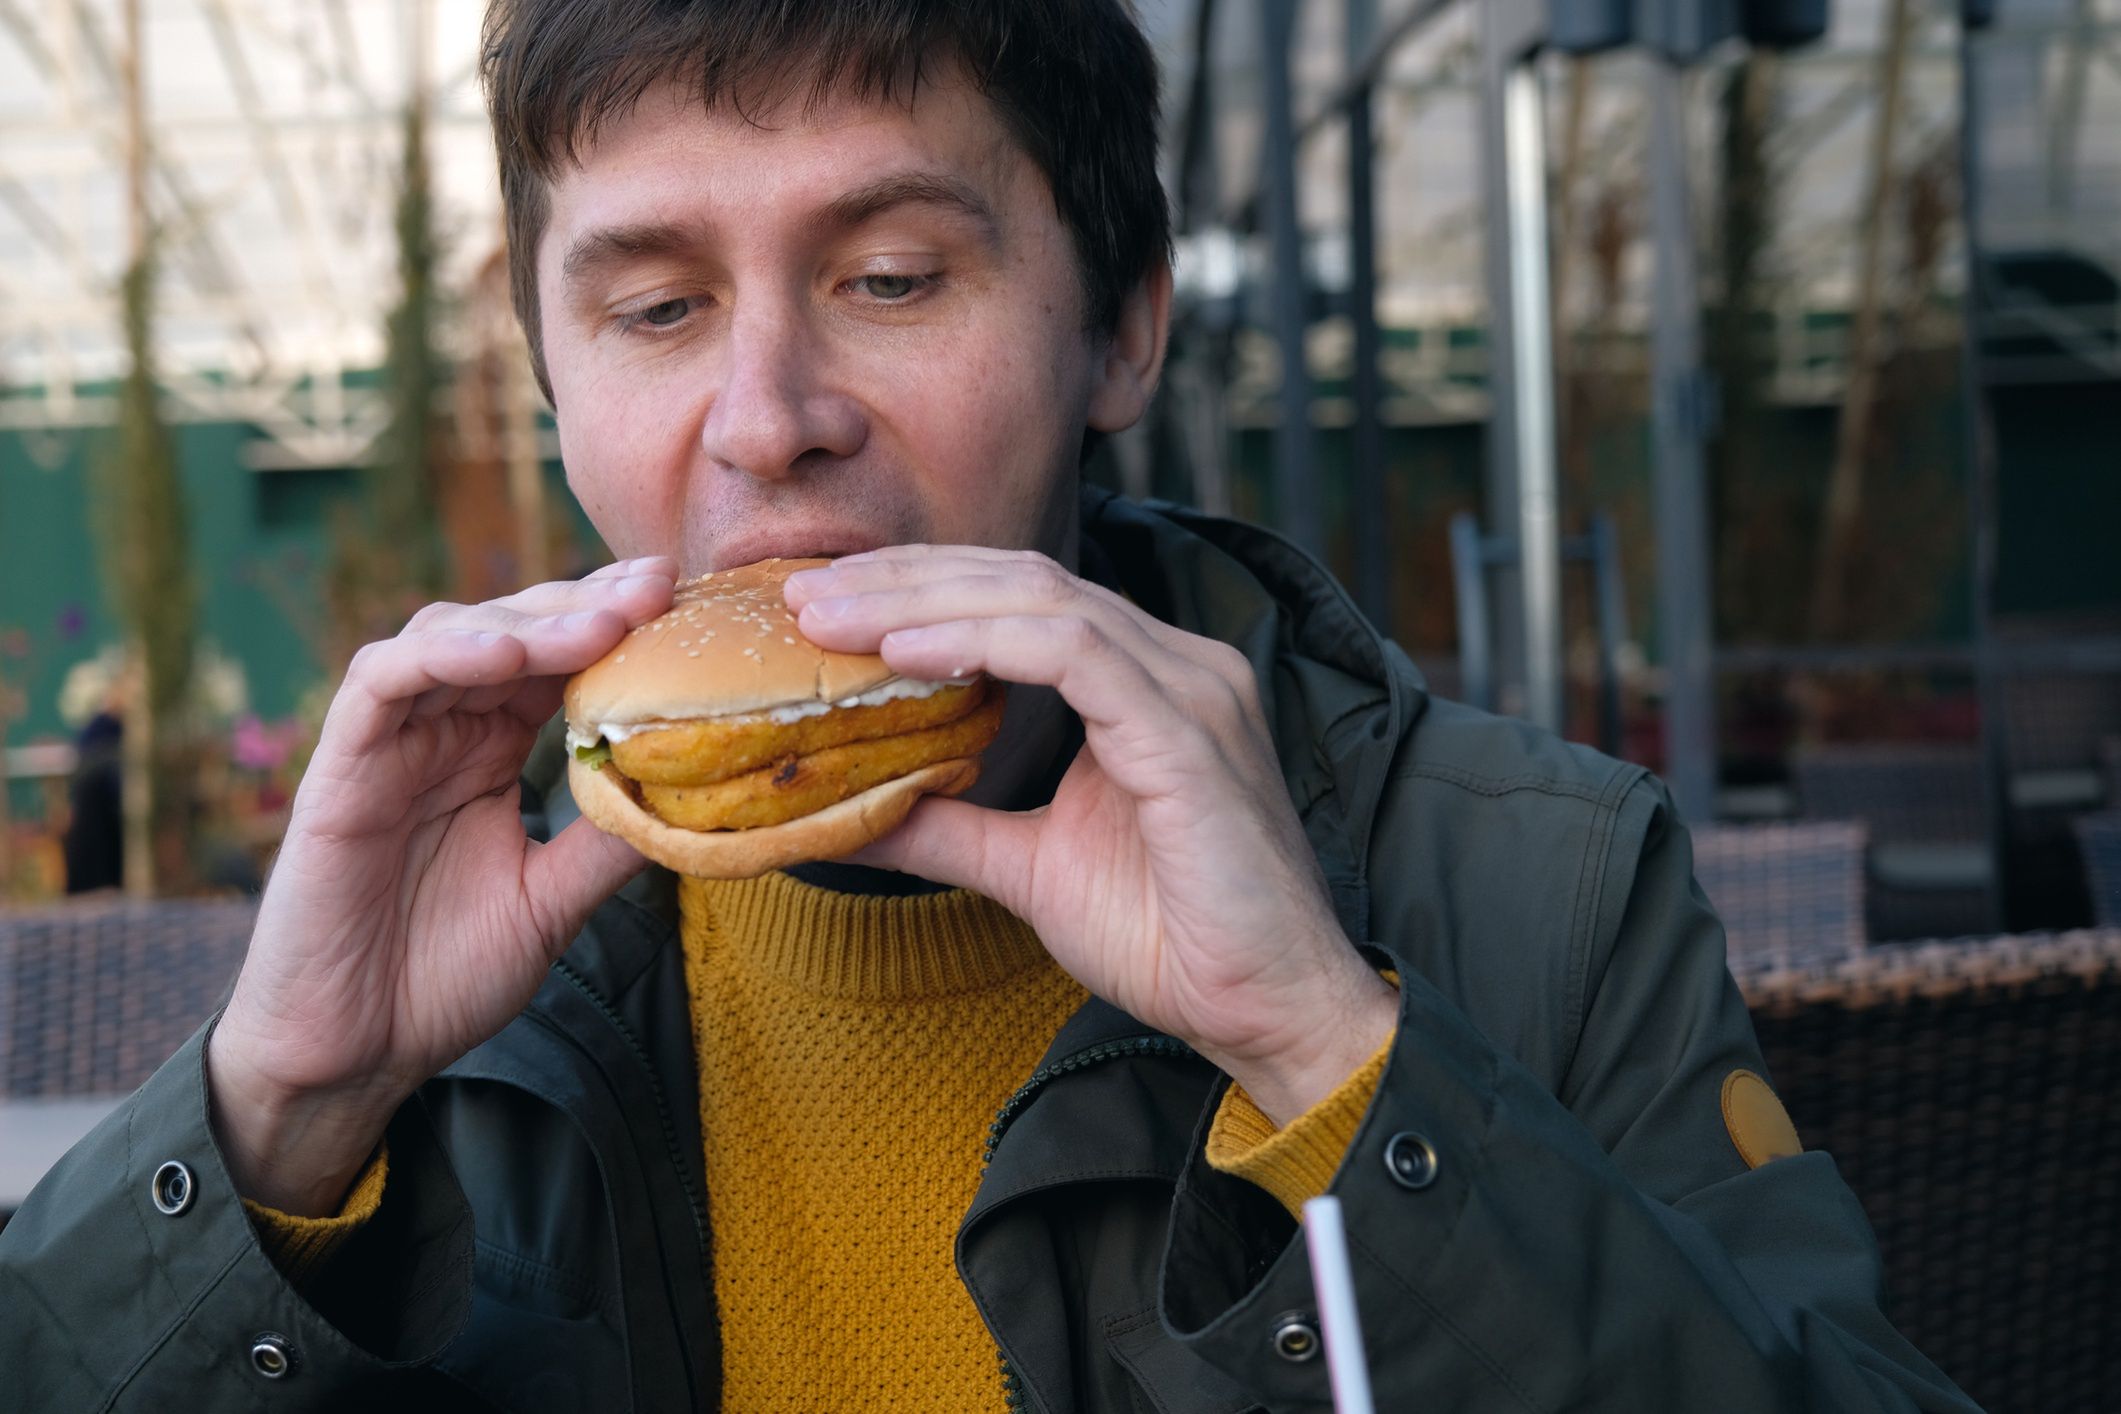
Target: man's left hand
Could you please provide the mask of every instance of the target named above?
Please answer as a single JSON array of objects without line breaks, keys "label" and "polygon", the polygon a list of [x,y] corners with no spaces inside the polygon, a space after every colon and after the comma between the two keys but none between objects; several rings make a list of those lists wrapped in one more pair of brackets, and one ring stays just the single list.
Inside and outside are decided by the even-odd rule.
[{"label": "man's left hand", "polygon": [[1375,1051],[1396,1023],[1396,995],[1352,947],[1340,925],[1276,764],[1250,663],[1235,648],[1172,628],[1037,553],[909,545],[852,556],[790,578],[787,601],[811,641],[844,652],[878,651],[903,676],[940,680],[983,671],[1007,682],[1051,686],[1082,720],[1086,741],[1047,807],[1016,814],[933,796],[920,802],[904,827],[854,858],[985,894],[1028,922],[1060,965],[1096,995],[1192,1046],[1238,1081],[1269,1118],[1284,1124],[1322,1099]]}]

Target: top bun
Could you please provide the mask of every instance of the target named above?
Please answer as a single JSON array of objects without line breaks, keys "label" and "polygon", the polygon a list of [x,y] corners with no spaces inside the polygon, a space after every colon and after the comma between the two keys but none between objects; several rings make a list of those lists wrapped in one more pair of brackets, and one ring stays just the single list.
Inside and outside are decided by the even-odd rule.
[{"label": "top bun", "polygon": [[731,715],[811,702],[832,702],[880,687],[898,677],[877,654],[845,654],[821,648],[803,638],[784,602],[783,585],[792,573],[829,564],[827,559],[771,559],[751,565],[712,573],[677,585],[673,608],[659,618],[632,629],[608,655],[570,680],[565,691],[566,717],[575,728]]}]

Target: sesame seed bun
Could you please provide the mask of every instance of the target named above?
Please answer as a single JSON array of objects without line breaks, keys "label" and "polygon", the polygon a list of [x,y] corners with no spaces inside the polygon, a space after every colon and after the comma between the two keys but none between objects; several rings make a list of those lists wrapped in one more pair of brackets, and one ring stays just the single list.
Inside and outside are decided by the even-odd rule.
[{"label": "sesame seed bun", "polygon": [[737,714],[813,702],[833,702],[880,687],[898,677],[879,655],[838,653],[803,639],[783,599],[783,586],[791,573],[831,563],[823,559],[777,559],[697,577],[678,586],[671,611],[630,631],[613,652],[570,680],[564,697],[568,723],[583,735],[604,724],[626,725]]}]

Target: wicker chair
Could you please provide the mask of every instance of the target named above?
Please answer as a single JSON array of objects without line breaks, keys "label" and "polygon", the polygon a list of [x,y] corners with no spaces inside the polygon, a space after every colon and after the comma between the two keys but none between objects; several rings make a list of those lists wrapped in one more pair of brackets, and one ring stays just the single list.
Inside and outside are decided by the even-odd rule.
[{"label": "wicker chair", "polygon": [[1867,828],[1854,821],[1701,826],[1693,830],[1695,878],[1724,922],[1732,966],[1822,964],[1848,957],[1864,945],[1864,865]]},{"label": "wicker chair", "polygon": [[241,962],[256,915],[255,900],[181,900],[137,902],[110,899],[26,912],[0,913],[0,1099],[124,1094],[138,1087],[216,1008]]},{"label": "wicker chair", "polygon": [[1748,970],[1739,974],[1773,1078],[1809,1146],[1830,1151],[1875,1224],[1887,1268],[1889,1309],[1902,1331],[1993,1414],[2112,1409],[2121,1379],[2121,1344],[2114,1339],[2121,1296],[2121,931],[1876,947],[1827,968]]},{"label": "wicker chair", "polygon": [[1931,938],[1992,932],[1997,925],[1994,902],[1994,862],[1987,842],[1980,758],[1977,748],[1926,744],[1873,744],[1813,748],[1795,753],[1792,764],[1804,817],[1817,820],[1857,820],[1869,826],[1867,922],[1872,939]]}]

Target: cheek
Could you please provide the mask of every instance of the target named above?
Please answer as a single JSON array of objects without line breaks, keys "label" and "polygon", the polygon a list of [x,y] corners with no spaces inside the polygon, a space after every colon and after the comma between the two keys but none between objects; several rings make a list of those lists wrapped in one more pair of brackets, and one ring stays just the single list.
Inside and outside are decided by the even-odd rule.
[{"label": "cheek", "polygon": [[680,488],[693,437],[668,400],[649,396],[646,389],[622,379],[590,380],[572,390],[555,387],[561,403],[556,427],[567,484],[614,554],[622,558],[671,551],[677,520],[666,503],[674,488]]},{"label": "cheek", "polygon": [[955,340],[892,370],[889,418],[914,480],[922,487],[931,537],[947,543],[1011,544],[1023,538],[1028,509],[1045,497],[1055,476],[1073,469],[1084,418],[1064,369],[1033,341],[1005,335],[993,339]]}]

